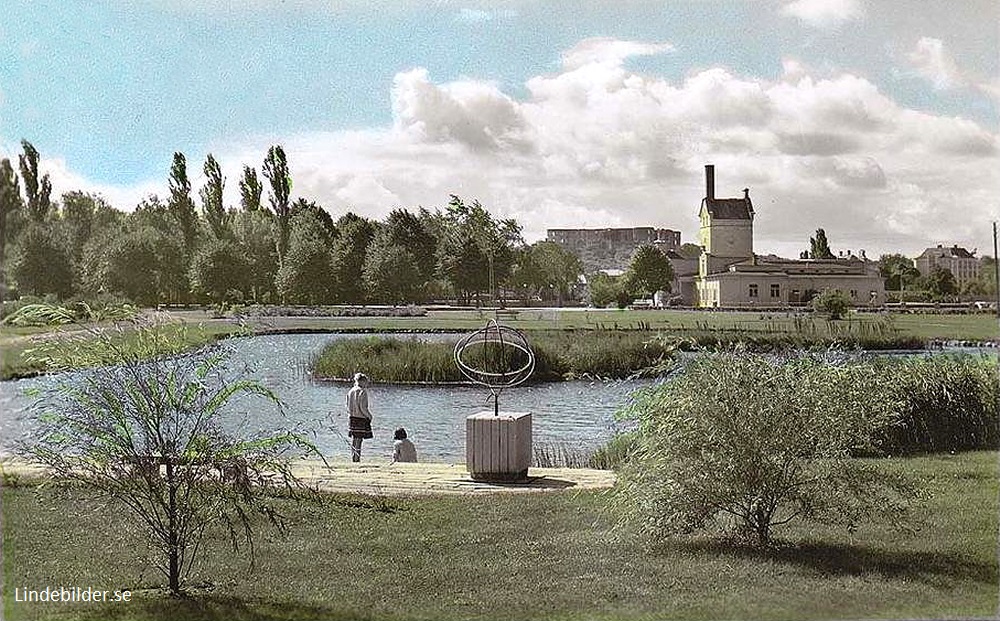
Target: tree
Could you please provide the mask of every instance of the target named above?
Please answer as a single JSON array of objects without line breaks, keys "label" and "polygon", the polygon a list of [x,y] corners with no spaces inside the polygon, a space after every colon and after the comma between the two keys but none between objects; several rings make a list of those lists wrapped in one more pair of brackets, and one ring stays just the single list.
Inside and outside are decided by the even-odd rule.
[{"label": "tree", "polygon": [[411,302],[423,283],[416,259],[413,254],[402,245],[393,243],[382,228],[367,252],[363,271],[369,299],[376,302],[394,304]]},{"label": "tree", "polygon": [[985,254],[980,261],[980,267],[978,280],[981,285],[982,295],[995,296],[997,290],[996,259]]},{"label": "tree", "polygon": [[124,218],[124,213],[114,208],[101,196],[79,191],[70,191],[62,195],[61,202],[61,221],[66,228],[74,264],[82,259],[83,248],[92,237],[99,232],[118,225]]},{"label": "tree", "polygon": [[[276,485],[296,489],[304,488],[289,469],[289,451],[318,454],[302,436],[291,431],[249,434],[250,425],[227,424],[227,405],[235,398],[255,400],[254,409],[268,406],[280,415],[280,400],[264,386],[247,378],[245,369],[227,370],[228,351],[220,345],[196,354],[164,358],[158,348],[164,335],[159,326],[134,322],[127,340],[122,332],[79,325],[86,339],[51,339],[36,350],[35,357],[50,371],[93,365],[92,372],[68,375],[56,389],[42,395],[36,431],[24,450],[32,460],[46,465],[58,480],[76,481],[122,507],[122,516],[133,521],[145,533],[157,554],[156,561],[172,594],[181,595],[186,578],[211,538],[205,536],[211,526],[220,526],[228,533],[234,552],[244,542],[253,565],[256,515],[280,529],[285,527],[270,491]],[[50,308],[38,311],[53,315]]]},{"label": "tree", "polygon": [[329,302],[331,297],[333,266],[333,259],[330,247],[330,241],[322,221],[313,212],[305,211],[298,214],[292,219],[290,240],[286,260],[280,264],[276,278],[276,289],[281,299],[294,304],[317,304]]},{"label": "tree", "polygon": [[624,277],[624,288],[630,292],[643,297],[650,297],[658,291],[671,291],[674,274],[669,260],[664,253],[652,245],[646,244],[637,248]]},{"label": "tree", "polygon": [[834,259],[835,257],[829,246],[825,231],[824,229],[820,228],[816,230],[816,237],[810,238],[810,245],[809,258],[816,259]]},{"label": "tree", "polygon": [[336,237],[337,233],[336,225],[328,211],[321,207],[314,201],[308,200],[304,198],[300,198],[291,205],[291,217],[293,218],[303,212],[309,211],[323,225],[328,239],[332,239]]},{"label": "tree", "polygon": [[216,238],[203,243],[195,253],[192,261],[190,279],[194,291],[208,297],[212,302],[222,303],[237,295],[239,300],[243,300],[244,292],[248,287],[248,265],[243,251],[234,240]]},{"label": "tree", "polygon": [[225,182],[220,165],[210,152],[206,159],[203,170],[206,177],[206,183],[200,191],[203,210],[206,219],[216,239],[232,238],[230,227],[230,217],[225,208],[223,197]]},{"label": "tree", "polygon": [[700,245],[689,243],[683,243],[677,252],[686,259],[699,259],[701,255],[702,249]]},{"label": "tree", "polygon": [[370,220],[349,212],[336,221],[337,235],[332,248],[335,299],[340,302],[353,303],[360,303],[364,301],[366,292],[363,270],[368,248],[375,236],[376,224]]},{"label": "tree", "polygon": [[240,211],[236,216],[235,228],[238,235],[238,240],[247,264],[247,275],[250,298],[257,302],[270,300],[275,290],[275,279],[278,269],[273,217],[267,212],[262,210]]},{"label": "tree", "polygon": [[953,273],[948,269],[935,264],[925,279],[925,285],[935,298],[940,298],[957,294],[958,288]]},{"label": "tree", "polygon": [[602,308],[614,303],[620,308],[626,307],[630,301],[630,296],[623,290],[621,279],[599,272],[591,275],[588,279],[588,285],[591,303],[596,307]]},{"label": "tree", "polygon": [[140,305],[153,306],[160,302],[160,269],[157,242],[161,233],[149,227],[140,227],[108,239],[95,239],[96,243],[88,246],[88,255],[102,259],[91,258],[88,280],[92,290],[119,294]]},{"label": "tree", "polygon": [[174,220],[179,228],[182,236],[183,246],[188,255],[193,251],[198,227],[198,218],[194,203],[191,197],[191,185],[187,173],[185,157],[183,153],[174,152],[169,182],[170,199],[167,204],[167,210]]},{"label": "tree", "polygon": [[452,195],[444,216],[444,233],[438,243],[438,263],[441,274],[451,282],[454,289],[465,293],[466,299],[472,294],[478,295],[479,291],[488,290],[494,299],[496,287],[507,280],[510,275],[515,255],[514,248],[523,245],[520,226],[514,219],[495,219],[477,200],[468,205],[458,196]]},{"label": "tree", "polygon": [[421,285],[433,278],[436,265],[436,256],[437,240],[430,230],[425,226],[425,221],[419,216],[404,209],[393,209],[380,227],[380,234],[384,234],[388,244],[401,246],[410,253],[414,260],[418,275],[418,279]]},{"label": "tree", "polygon": [[537,263],[530,247],[517,249],[511,275],[511,281],[515,289],[520,295],[523,304],[527,306],[533,296],[537,295],[545,278],[541,268]]},{"label": "tree", "polygon": [[[0,282],[5,283],[6,263],[6,251],[8,239],[13,239],[14,227],[14,216],[20,209],[22,205],[20,195],[18,179],[14,171],[9,159],[5,158],[0,161],[0,279],[5,279]],[[0,287],[0,296],[6,296],[6,287]]]},{"label": "tree", "polygon": [[269,181],[271,190],[269,199],[271,208],[277,219],[278,236],[277,247],[279,266],[283,264],[289,245],[291,211],[290,206],[290,200],[291,180],[286,157],[282,147],[278,145],[272,145],[269,150],[263,165],[263,174]]},{"label": "tree", "polygon": [[902,525],[910,501],[916,496],[914,486],[901,476],[882,472],[866,461],[851,458],[851,452],[873,450],[875,439],[898,422],[902,405],[892,381],[874,368],[878,363],[860,359],[840,359],[835,365],[817,355],[797,354],[782,359],[739,351],[709,353],[690,359],[683,372],[643,393],[629,412],[639,422],[637,447],[620,472],[615,501],[623,524],[635,526],[654,537],[714,529],[737,532],[763,546],[771,543],[775,527],[798,520],[844,525],[850,531],[863,521],[884,517],[893,525]]},{"label": "tree", "polygon": [[53,294],[62,299],[72,295],[73,279],[72,261],[69,252],[50,226],[32,221],[21,233],[12,249],[10,263],[8,267],[11,279],[16,283],[19,293],[40,296]]},{"label": "tree", "polygon": [[560,307],[569,295],[583,270],[582,263],[576,255],[555,242],[547,241],[540,241],[531,245],[528,250],[532,263],[536,266],[534,288],[550,297],[554,295]]},{"label": "tree", "polygon": [[[138,237],[146,238],[141,242],[153,250],[154,255],[153,263],[149,267],[150,273],[156,280],[156,300],[176,304],[189,300],[190,286],[188,278],[191,255],[188,251],[176,234],[177,220],[169,205],[164,206],[154,194],[144,199],[129,218],[129,235],[135,243]],[[113,283],[123,277],[112,272],[108,280]],[[196,236],[198,222],[196,213],[194,223]],[[131,298],[138,302],[138,298]],[[137,280],[143,279],[137,276]]]},{"label": "tree", "polygon": [[914,266],[912,260],[900,254],[885,254],[880,257],[878,263],[880,276],[884,279],[884,285],[887,291],[900,291],[907,287],[913,287],[920,277],[920,273]]},{"label": "tree", "polygon": [[851,298],[844,292],[838,289],[827,289],[812,299],[811,304],[816,312],[825,314],[830,320],[839,320],[846,314],[853,304]]},{"label": "tree", "polygon": [[243,170],[243,175],[240,181],[239,185],[241,197],[241,205],[244,211],[252,212],[261,210],[261,199],[263,191],[263,187],[259,180],[255,169],[245,164]]},{"label": "tree", "polygon": [[39,154],[32,144],[26,140],[21,141],[23,152],[19,157],[19,165],[25,192],[25,202],[29,218],[35,222],[42,222],[50,215],[51,207],[50,196],[52,188],[48,173],[39,178]]}]

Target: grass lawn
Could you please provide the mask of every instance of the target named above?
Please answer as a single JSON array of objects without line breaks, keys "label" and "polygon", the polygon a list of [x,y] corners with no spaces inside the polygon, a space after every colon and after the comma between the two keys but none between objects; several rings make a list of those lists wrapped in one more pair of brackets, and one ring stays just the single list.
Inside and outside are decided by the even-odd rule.
[{"label": "grass lawn", "polygon": [[998,613],[997,564],[998,492],[997,452],[884,460],[881,467],[906,469],[924,481],[931,495],[920,515],[919,531],[910,535],[884,526],[862,528],[853,535],[826,528],[795,526],[779,532],[786,545],[769,551],[727,547],[712,539],[676,539],[650,547],[637,535],[614,533],[600,494],[567,492],[481,497],[428,497],[390,501],[393,512],[377,512],[370,501],[327,498],[323,503],[285,507],[292,527],[288,538],[260,537],[257,570],[251,574],[242,560],[232,558],[222,535],[214,535],[193,581],[202,585],[186,599],[171,599],[155,589],[137,591],[132,602],[97,605],[14,603],[13,587],[76,586],[115,589],[152,587],[161,579],[143,560],[143,548],[115,510],[91,499],[85,491],[9,487],[3,490],[5,613],[7,619],[803,619],[994,617]]}]

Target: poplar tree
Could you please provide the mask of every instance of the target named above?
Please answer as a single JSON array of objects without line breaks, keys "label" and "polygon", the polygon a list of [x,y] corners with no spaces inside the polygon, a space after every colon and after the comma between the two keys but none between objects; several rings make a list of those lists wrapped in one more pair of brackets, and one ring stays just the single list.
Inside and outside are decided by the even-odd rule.
[{"label": "poplar tree", "polygon": [[23,153],[19,157],[19,165],[24,185],[27,209],[30,219],[36,222],[43,222],[50,210],[51,206],[50,197],[52,188],[48,173],[39,178],[38,164],[39,160],[39,153],[28,140],[22,140]]},{"label": "poplar tree", "polygon": [[290,209],[290,199],[291,181],[285,154],[281,145],[272,145],[269,150],[264,162],[263,173],[270,183],[270,205],[277,218],[278,230],[278,238],[277,245],[279,265],[283,265],[284,259],[287,253],[289,241]]},{"label": "poplar tree", "polygon": [[219,163],[210,152],[206,159],[203,170],[206,177],[206,181],[200,192],[205,217],[210,226],[215,237],[220,240],[230,238],[229,221],[223,202],[223,194],[225,182]]}]

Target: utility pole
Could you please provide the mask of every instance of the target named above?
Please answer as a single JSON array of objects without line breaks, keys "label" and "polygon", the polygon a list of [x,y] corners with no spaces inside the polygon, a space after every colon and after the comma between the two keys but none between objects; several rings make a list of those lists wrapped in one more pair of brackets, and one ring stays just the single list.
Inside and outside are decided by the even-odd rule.
[{"label": "utility pole", "polygon": [[1000,257],[998,257],[998,239],[997,222],[994,220],[993,225],[994,264],[994,273],[996,280],[996,313],[999,323],[1000,321]]}]

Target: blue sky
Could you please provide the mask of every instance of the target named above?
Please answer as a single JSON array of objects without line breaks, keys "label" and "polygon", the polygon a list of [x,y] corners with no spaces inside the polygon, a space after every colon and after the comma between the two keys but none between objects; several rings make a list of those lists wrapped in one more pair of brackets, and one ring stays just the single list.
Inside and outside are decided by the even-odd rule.
[{"label": "blue sky", "polygon": [[[691,240],[702,162],[720,162],[720,183],[752,187],[755,196],[774,205],[774,218],[758,221],[758,248],[789,252],[802,235],[821,225],[838,233],[846,246],[911,250],[940,241],[985,246],[983,235],[968,219],[943,217],[960,205],[979,204],[972,218],[997,218],[981,197],[999,195],[997,169],[998,15],[994,2],[868,2],[864,0],[790,0],[654,2],[357,2],[349,0],[226,1],[222,0],[53,1],[7,0],[0,30],[0,153],[15,154],[20,138],[29,138],[47,159],[58,192],[80,187],[100,191],[126,210],[144,193],[162,191],[173,151],[184,151],[196,173],[206,153],[215,152],[234,178],[242,162],[258,165],[268,144],[281,141],[289,152],[298,192],[316,199],[336,215],[349,209],[379,217],[395,206],[442,205],[452,191],[472,194],[502,212],[532,220],[525,230],[537,237],[548,226],[657,225],[680,229]],[[930,128],[926,145],[919,128]]]}]

